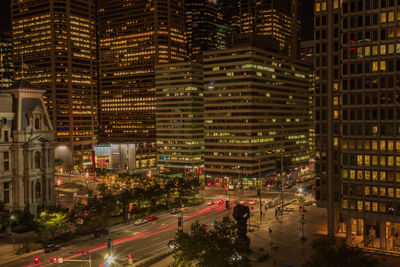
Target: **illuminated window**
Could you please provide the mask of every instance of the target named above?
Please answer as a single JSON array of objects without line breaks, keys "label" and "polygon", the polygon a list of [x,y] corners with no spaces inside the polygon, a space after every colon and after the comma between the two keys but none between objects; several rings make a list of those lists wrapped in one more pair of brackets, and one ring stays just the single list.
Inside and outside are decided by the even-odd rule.
[{"label": "illuminated window", "polygon": [[399,183],[400,183],[400,172],[396,172],[396,182]]},{"label": "illuminated window", "polygon": [[382,197],[386,197],[386,188],[385,187],[381,187],[380,190],[380,196]]},{"label": "illuminated window", "polygon": [[348,149],[348,140],[342,140],[342,149]]},{"label": "illuminated window", "polygon": [[380,150],[383,151],[381,150],[385,151],[386,149],[386,141],[385,140],[381,140],[380,143]]},{"label": "illuminated window", "polygon": [[388,196],[390,198],[394,198],[394,188],[388,188],[388,192],[387,190]]},{"label": "illuminated window", "polygon": [[373,72],[378,71],[378,63],[379,62],[375,61],[373,62],[372,63],[372,71],[375,71]]},{"label": "illuminated window", "polygon": [[338,97],[334,97],[333,103],[336,107],[339,103],[339,98]]},{"label": "illuminated window", "polygon": [[370,211],[370,202],[368,201],[367,200],[364,204],[364,210],[366,211]]},{"label": "illuminated window", "polygon": [[396,149],[399,153],[400,151],[400,142],[398,139],[396,142]]},{"label": "illuminated window", "polygon": [[386,156],[380,156],[380,165],[382,166],[386,166]]},{"label": "illuminated window", "polygon": [[356,202],[354,200],[350,200],[350,209],[355,210],[356,206]]},{"label": "illuminated window", "polygon": [[370,166],[370,156],[369,155],[365,155],[364,157],[364,161],[366,162],[364,162],[365,166]]},{"label": "illuminated window", "polygon": [[339,6],[339,0],[334,0],[334,9],[337,9]]},{"label": "illuminated window", "polygon": [[400,167],[400,158],[398,155],[396,158],[396,166],[399,167]]},{"label": "illuminated window", "polygon": [[343,179],[347,179],[348,177],[348,170],[344,169],[343,169],[342,173],[342,177]]},{"label": "illuminated window", "polygon": [[357,209],[358,211],[362,211],[363,209],[363,202],[361,201],[357,201]]},{"label": "illuminated window", "polygon": [[357,155],[357,164],[358,166],[362,166],[363,164],[363,156],[361,155]]},{"label": "illuminated window", "polygon": [[396,188],[396,198],[399,198],[400,200],[400,188]]},{"label": "illuminated window", "polygon": [[338,87],[338,83],[333,83],[333,87],[334,91],[338,91],[339,85]]},{"label": "illuminated window", "polygon": [[378,212],[378,203],[376,202],[372,202],[372,211],[374,212]]},{"label": "illuminated window", "polygon": [[372,194],[373,196],[377,196],[378,194],[378,188],[375,186],[373,186],[372,189]]},{"label": "illuminated window", "polygon": [[370,56],[370,47],[368,46],[366,47],[365,48],[365,56]]},{"label": "illuminated window", "polygon": [[364,192],[365,196],[369,196],[370,194],[370,187],[369,186],[365,186]]},{"label": "illuminated window", "polygon": [[377,126],[373,126],[372,128],[372,132],[373,134],[377,134],[378,130],[378,127]]},{"label": "illuminated window", "polygon": [[363,56],[363,48],[362,47],[358,47],[357,50],[357,56],[358,58],[362,58]]},{"label": "illuminated window", "polygon": [[395,17],[394,12],[395,11],[391,11],[389,12],[388,13],[388,22],[393,22]]},{"label": "illuminated window", "polygon": [[388,54],[394,54],[394,44],[389,44],[388,47]]},{"label": "illuminated window", "polygon": [[318,12],[319,12],[321,7],[320,3],[316,3],[315,6],[315,11]]},{"label": "illuminated window", "polygon": [[385,71],[386,69],[386,61],[382,60],[384,61],[380,61],[380,70],[383,71],[381,70]]},{"label": "illuminated window", "polygon": [[326,2],[322,2],[321,5],[321,9],[322,11],[326,11],[327,5],[327,3]]},{"label": "illuminated window", "polygon": [[388,166],[393,166],[394,164],[394,158],[392,156],[388,156]]},{"label": "illuminated window", "polygon": [[372,180],[373,180],[377,181],[378,179],[378,172],[376,171],[372,171]]},{"label": "illuminated window", "polygon": [[372,156],[372,164],[373,166],[377,166],[378,164],[378,157],[376,156]]},{"label": "illuminated window", "polygon": [[394,35],[395,29],[393,27],[389,27],[391,28],[388,28],[388,38],[394,38],[394,37],[395,33]]},{"label": "illuminated window", "polygon": [[381,213],[385,213],[386,212],[385,203],[380,203],[380,211]]},{"label": "illuminated window", "polygon": [[370,150],[370,140],[365,140],[364,143],[365,141],[364,146],[365,150]]},{"label": "illuminated window", "polygon": [[339,111],[338,110],[334,110],[334,119],[338,119],[339,115]]},{"label": "illuminated window", "polygon": [[372,46],[372,55],[374,56],[378,55],[378,46],[374,45],[376,46]]},{"label": "illuminated window", "polygon": [[386,45],[381,45],[380,48],[380,53],[381,55],[385,55],[386,53]]},{"label": "illuminated window", "polygon": [[[400,54],[400,43],[397,43],[396,46],[396,53],[399,54]],[[400,31],[400,30],[398,31],[399,33]]]},{"label": "illuminated window", "polygon": [[350,179],[355,179],[355,170],[350,170]]},{"label": "illuminated window", "polygon": [[354,140],[350,140],[349,143],[349,145],[350,149],[354,150],[355,148],[355,141]]},{"label": "illuminated window", "polygon": [[357,143],[357,148],[358,150],[362,150],[363,148],[363,144],[362,140],[358,140]]},{"label": "illuminated window", "polygon": [[394,145],[392,140],[388,140],[387,143],[387,150],[389,151],[393,151]]},{"label": "illuminated window", "polygon": [[363,171],[362,170],[358,170],[357,173],[357,179],[359,179],[359,180],[363,179]]},{"label": "illuminated window", "polygon": [[365,171],[365,180],[370,180],[370,171]]},{"label": "illuminated window", "polygon": [[381,171],[380,174],[380,181],[386,181],[386,172],[385,171]]},{"label": "illuminated window", "polygon": [[388,171],[387,174],[387,179],[389,182],[393,182],[394,180],[394,176],[392,171]]},{"label": "illuminated window", "polygon": [[386,14],[387,15],[386,13],[381,13],[381,17],[380,15],[381,19],[381,22],[386,22],[387,18]]},{"label": "illuminated window", "polygon": [[333,138],[333,143],[334,147],[338,147],[338,138]]},{"label": "illuminated window", "polygon": [[343,199],[343,209],[348,209],[348,200],[347,199]]}]

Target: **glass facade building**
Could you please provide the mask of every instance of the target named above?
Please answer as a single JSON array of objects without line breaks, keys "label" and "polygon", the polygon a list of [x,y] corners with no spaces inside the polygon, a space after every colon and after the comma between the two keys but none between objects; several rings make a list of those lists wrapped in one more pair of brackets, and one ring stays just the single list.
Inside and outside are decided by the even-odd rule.
[{"label": "glass facade building", "polygon": [[0,88],[10,87],[12,85],[13,81],[13,74],[12,53],[12,44],[11,37],[5,36],[0,36]]},{"label": "glass facade building", "polygon": [[100,101],[100,142],[118,144],[127,142],[137,144],[136,162],[139,167],[146,167],[155,166],[156,148],[155,144],[156,136],[156,101],[155,64],[181,62],[187,59],[185,36],[184,5],[183,1],[173,0],[101,0],[98,2],[99,8],[99,31]]},{"label": "glass facade building", "polygon": [[35,86],[45,90],[44,98],[55,132],[57,144],[56,151],[56,157],[62,159],[68,168],[90,166],[92,157],[93,145],[97,140],[98,104],[97,99],[98,93],[97,78],[96,8],[94,0],[59,1],[55,0],[23,0],[25,1],[11,0],[12,34],[14,75],[16,81],[23,76]]},{"label": "glass facade building", "polygon": [[400,229],[400,126],[399,93],[400,76],[396,73],[400,68],[400,45],[398,41],[400,34],[400,1],[387,0],[341,1],[334,0],[326,1],[316,0],[315,5],[315,50],[316,54],[314,62],[316,74],[315,102],[316,110],[316,145],[317,165],[316,196],[318,205],[328,209],[328,229],[330,236],[340,232],[346,232],[348,243],[358,240],[365,246],[393,250],[399,247],[400,241],[397,233]]},{"label": "glass facade building", "polygon": [[203,110],[203,67],[201,63],[191,62],[186,63],[166,64],[156,66],[156,82],[157,92],[156,96],[157,102],[156,114],[157,136],[157,165],[166,169],[174,169],[180,172],[200,171],[204,166],[204,133]]},{"label": "glass facade building", "polygon": [[226,184],[248,183],[251,187],[260,174],[262,179],[280,172],[280,158],[283,154],[286,168],[296,168],[308,164],[310,158],[309,137],[312,120],[310,113],[310,91],[309,68],[301,63],[290,59],[266,47],[270,41],[264,39],[250,43],[236,44],[232,48],[220,51],[216,50],[204,52],[204,104],[205,162],[206,180]]}]

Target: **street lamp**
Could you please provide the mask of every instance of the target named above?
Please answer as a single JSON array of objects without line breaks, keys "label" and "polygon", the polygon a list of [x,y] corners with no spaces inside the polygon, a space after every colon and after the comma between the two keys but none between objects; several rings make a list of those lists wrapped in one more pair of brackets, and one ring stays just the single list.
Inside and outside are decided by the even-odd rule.
[{"label": "street lamp", "polygon": [[303,195],[303,191],[304,191],[302,187],[299,187],[297,191],[298,191],[298,194],[302,196]]}]

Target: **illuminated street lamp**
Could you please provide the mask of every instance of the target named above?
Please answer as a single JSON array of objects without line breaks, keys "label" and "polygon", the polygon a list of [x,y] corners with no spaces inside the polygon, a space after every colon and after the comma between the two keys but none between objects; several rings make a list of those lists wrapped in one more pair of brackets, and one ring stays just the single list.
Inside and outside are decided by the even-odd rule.
[{"label": "illuminated street lamp", "polygon": [[302,187],[299,187],[298,190],[297,190],[299,195],[302,196],[304,191]]}]

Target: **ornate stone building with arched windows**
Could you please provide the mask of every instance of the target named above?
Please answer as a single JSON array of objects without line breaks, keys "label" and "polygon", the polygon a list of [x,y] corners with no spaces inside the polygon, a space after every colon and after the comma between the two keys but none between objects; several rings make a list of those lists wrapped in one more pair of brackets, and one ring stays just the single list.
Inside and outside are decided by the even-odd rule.
[{"label": "ornate stone building with arched windows", "polygon": [[43,207],[55,205],[54,182],[54,134],[51,122],[48,114],[44,105],[43,96],[44,90],[38,90],[25,80],[20,80],[11,87],[0,91],[0,163],[0,201],[4,202],[8,210],[23,210],[27,207],[31,213],[35,214],[40,211]]}]

